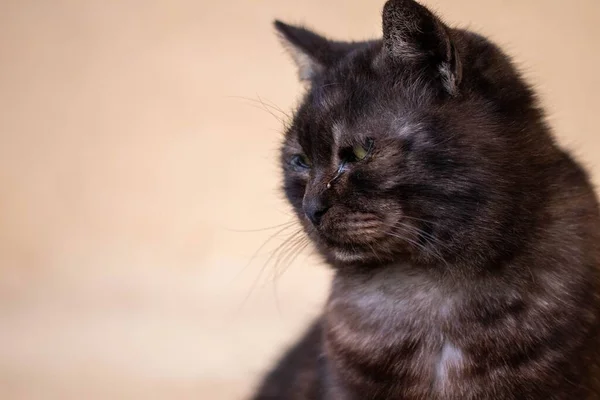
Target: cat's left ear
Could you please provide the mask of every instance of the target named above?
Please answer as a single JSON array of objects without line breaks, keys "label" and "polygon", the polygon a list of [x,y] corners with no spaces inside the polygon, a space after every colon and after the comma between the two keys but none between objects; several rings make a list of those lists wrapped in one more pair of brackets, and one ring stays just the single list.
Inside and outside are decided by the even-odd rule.
[{"label": "cat's left ear", "polygon": [[300,81],[312,81],[328,68],[334,65],[359,43],[351,43],[332,41],[305,28],[286,24],[280,21],[276,20],[274,24],[284,46],[289,52],[297,65]]},{"label": "cat's left ear", "polygon": [[383,14],[383,37],[384,50],[390,59],[398,61],[406,65],[414,65],[420,69],[425,68],[435,71],[437,76],[441,81],[447,92],[453,95],[457,93],[461,81],[462,69],[461,60],[452,36],[452,30],[447,26],[433,13],[425,7],[413,0],[388,0],[384,7]]}]

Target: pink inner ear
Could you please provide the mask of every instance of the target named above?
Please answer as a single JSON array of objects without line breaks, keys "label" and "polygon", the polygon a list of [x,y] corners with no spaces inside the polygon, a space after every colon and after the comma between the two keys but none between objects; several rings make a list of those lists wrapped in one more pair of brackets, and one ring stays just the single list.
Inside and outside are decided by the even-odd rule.
[{"label": "pink inner ear", "polygon": [[300,80],[305,81],[311,81],[330,67],[334,66],[355,49],[365,46],[368,42],[354,42],[334,41],[303,27],[290,25],[284,23],[280,21],[276,20],[274,24],[284,46],[291,55],[298,68]]},{"label": "pink inner ear", "polygon": [[328,39],[305,28],[286,24],[280,21],[276,20],[274,26],[278,32],[283,45],[297,65],[299,77],[300,81],[310,81],[323,72],[327,60],[329,56],[328,54],[332,52],[330,42]]}]

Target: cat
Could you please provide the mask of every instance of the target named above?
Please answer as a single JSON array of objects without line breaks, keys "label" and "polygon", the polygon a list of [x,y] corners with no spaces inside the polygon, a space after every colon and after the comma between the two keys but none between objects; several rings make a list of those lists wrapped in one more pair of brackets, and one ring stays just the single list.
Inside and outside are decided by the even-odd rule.
[{"label": "cat", "polygon": [[306,29],[276,21],[276,29],[299,68],[300,79],[307,83],[307,91],[287,130],[281,152],[285,195],[315,248],[335,273],[323,314],[267,376],[253,399],[330,400],[389,399],[393,400],[600,399],[600,221],[597,201],[585,170],[555,142],[534,93],[505,54],[489,40],[471,31],[451,28],[427,8],[412,0],[389,0],[383,8],[383,40],[360,42],[335,42]]}]

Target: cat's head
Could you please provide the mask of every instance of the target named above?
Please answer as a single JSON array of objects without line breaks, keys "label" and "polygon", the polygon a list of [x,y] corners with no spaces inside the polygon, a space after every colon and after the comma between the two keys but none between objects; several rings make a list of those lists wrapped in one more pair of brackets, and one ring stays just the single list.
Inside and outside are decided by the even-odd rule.
[{"label": "cat's head", "polygon": [[535,168],[555,152],[531,93],[505,55],[485,38],[467,31],[450,28],[426,8],[411,0],[391,0],[386,3],[383,13],[383,40],[360,42],[331,41],[306,29],[275,22],[276,28],[298,66],[301,80],[307,82],[308,90],[287,131],[281,153],[285,193],[301,222],[323,256],[335,265],[384,263],[401,260],[432,264],[483,261],[508,255],[521,234],[537,192]]}]

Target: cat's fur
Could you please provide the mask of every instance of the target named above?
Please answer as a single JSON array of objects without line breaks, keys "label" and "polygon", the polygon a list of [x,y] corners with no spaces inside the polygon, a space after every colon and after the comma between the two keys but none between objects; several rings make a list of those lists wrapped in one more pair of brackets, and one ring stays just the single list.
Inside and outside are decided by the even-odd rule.
[{"label": "cat's fur", "polygon": [[[390,0],[383,10],[383,40],[355,43],[330,41],[305,29],[276,22],[277,28],[300,68],[301,77],[310,87],[286,134],[281,156],[286,196],[322,257],[336,270],[330,296],[322,316],[265,380],[254,399],[426,400],[553,399],[600,399],[599,313],[600,221],[597,202],[585,171],[555,144],[533,93],[519,75],[507,56],[490,41],[469,31],[449,28],[427,9],[411,0]],[[373,145],[364,160],[352,156],[353,146],[366,146]]]}]

